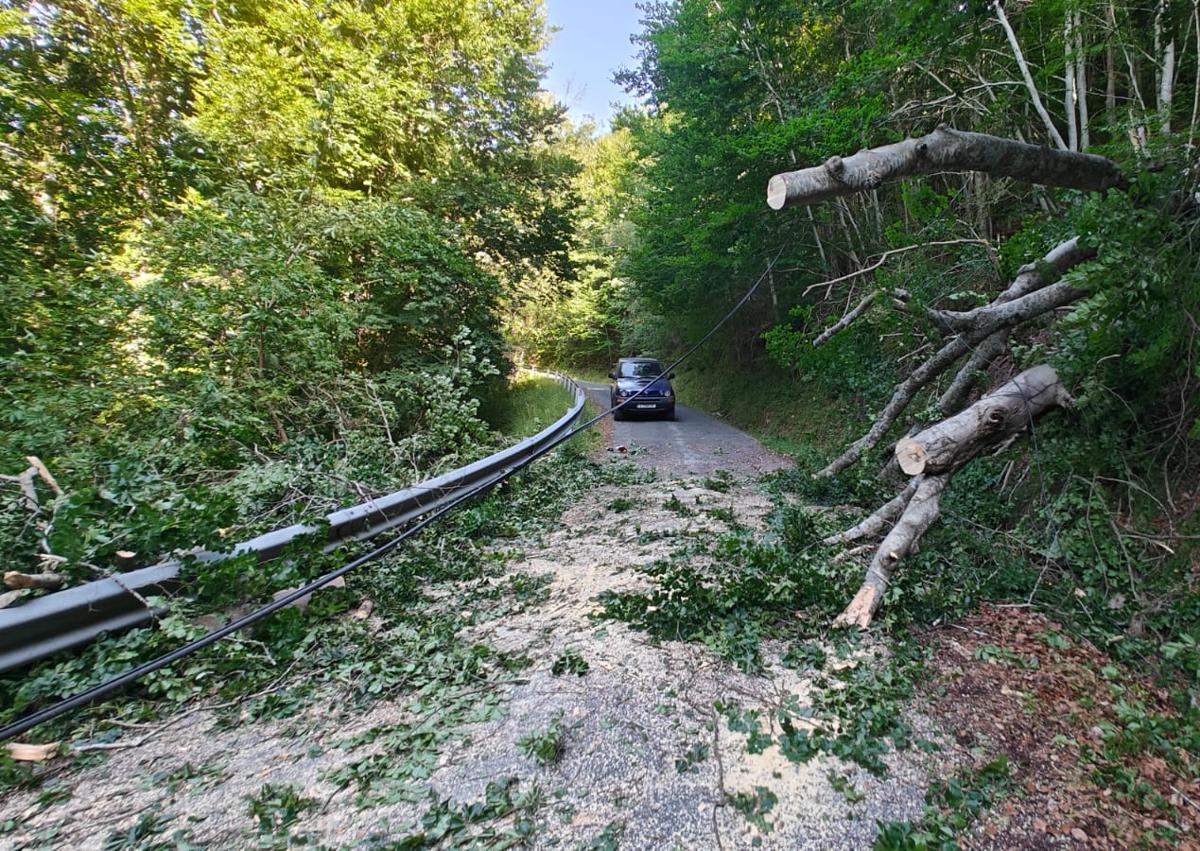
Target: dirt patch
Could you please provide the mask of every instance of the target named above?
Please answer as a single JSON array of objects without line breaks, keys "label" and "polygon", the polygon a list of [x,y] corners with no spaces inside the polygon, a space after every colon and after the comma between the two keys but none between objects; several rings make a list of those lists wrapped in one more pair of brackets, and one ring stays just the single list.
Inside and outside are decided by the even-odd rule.
[{"label": "dirt patch", "polygon": [[927,638],[933,652],[929,715],[952,735],[964,762],[985,762],[1000,754],[1006,755],[1018,791],[985,816],[963,844],[976,848],[1125,848],[1143,846],[1200,849],[1200,789],[1187,779],[1196,772],[1187,753],[1164,745],[1134,746],[1151,736],[1152,717],[1176,718],[1166,692],[1146,678],[1116,668],[1110,658],[1095,648],[1065,636],[1055,622],[1025,609],[986,606],[959,624],[932,632]]}]

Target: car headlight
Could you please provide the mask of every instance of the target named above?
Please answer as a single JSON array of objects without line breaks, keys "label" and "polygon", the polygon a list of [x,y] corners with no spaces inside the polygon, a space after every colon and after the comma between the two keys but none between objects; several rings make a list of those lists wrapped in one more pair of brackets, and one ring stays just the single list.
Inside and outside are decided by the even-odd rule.
[{"label": "car headlight", "polygon": [[662,393],[663,396],[669,398],[673,396],[673,392],[670,388],[666,388]]}]

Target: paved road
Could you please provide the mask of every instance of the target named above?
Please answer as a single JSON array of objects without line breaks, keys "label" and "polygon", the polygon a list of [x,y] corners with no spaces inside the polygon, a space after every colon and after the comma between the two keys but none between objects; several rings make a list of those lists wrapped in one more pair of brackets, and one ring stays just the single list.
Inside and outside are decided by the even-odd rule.
[{"label": "paved road", "polygon": [[[709,475],[722,469],[740,475],[756,475],[789,466],[789,460],[768,450],[752,437],[713,417],[683,405],[676,405],[676,421],[648,419],[635,419],[612,422],[611,442],[614,447],[624,446],[630,450],[632,459],[641,465],[655,469],[663,476],[678,477]],[[606,409],[609,404],[609,385],[580,381],[592,401]]]}]

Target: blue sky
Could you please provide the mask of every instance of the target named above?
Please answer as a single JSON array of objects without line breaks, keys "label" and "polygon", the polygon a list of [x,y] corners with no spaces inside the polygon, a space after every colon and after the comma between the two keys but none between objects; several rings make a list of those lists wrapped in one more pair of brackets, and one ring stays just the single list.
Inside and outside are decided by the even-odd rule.
[{"label": "blue sky", "polygon": [[629,37],[640,30],[635,0],[546,0],[545,5],[550,26],[559,28],[543,58],[550,67],[544,86],[569,108],[572,120],[578,124],[587,116],[593,116],[602,128],[606,128],[612,113],[611,102],[630,103],[631,99],[611,79],[615,69],[631,64],[636,50]]}]

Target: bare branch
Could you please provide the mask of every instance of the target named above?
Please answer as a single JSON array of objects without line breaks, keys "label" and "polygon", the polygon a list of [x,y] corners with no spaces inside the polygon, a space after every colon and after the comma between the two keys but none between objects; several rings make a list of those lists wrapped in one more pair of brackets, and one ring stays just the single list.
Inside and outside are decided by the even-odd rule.
[{"label": "bare branch", "polygon": [[864,312],[869,308],[878,295],[878,290],[869,293],[853,308],[845,313],[842,318],[822,332],[813,342],[813,348],[820,347],[839,332],[847,327]]},{"label": "bare branch", "polygon": [[826,298],[834,285],[869,273],[881,267],[892,256],[922,248],[962,244],[980,244],[990,248],[990,244],[986,239],[972,238],[950,240],[934,241],[891,249],[882,253],[875,261],[853,272],[837,277],[810,285],[801,294],[805,296],[810,292],[823,286],[826,290]]}]

